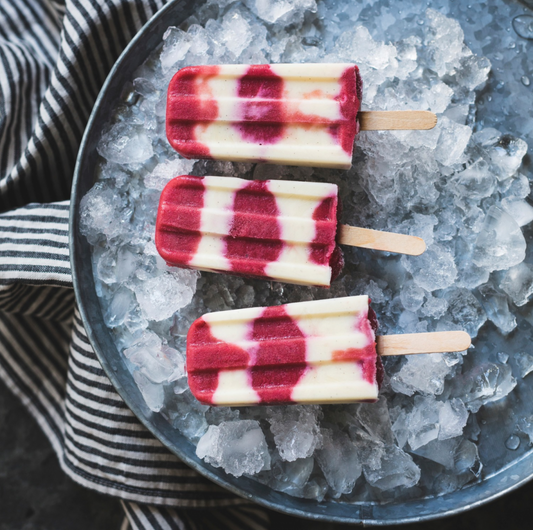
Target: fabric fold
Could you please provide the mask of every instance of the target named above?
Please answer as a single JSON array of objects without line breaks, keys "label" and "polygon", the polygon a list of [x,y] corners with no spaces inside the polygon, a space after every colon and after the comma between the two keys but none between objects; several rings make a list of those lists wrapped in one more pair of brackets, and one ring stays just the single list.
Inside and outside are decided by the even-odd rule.
[{"label": "fabric fold", "polygon": [[217,486],[184,464],[147,431],[117,394],[93,352],[75,305],[68,248],[69,196],[78,148],[96,97],[108,73],[125,46],[148,19],[167,2],[157,0],[0,0],[0,213],[0,377],[19,398],[42,428],[56,453],[63,470],[75,481],[91,489],[121,498],[127,520],[122,528],[150,529],[216,528],[265,529],[269,526],[266,511]]}]

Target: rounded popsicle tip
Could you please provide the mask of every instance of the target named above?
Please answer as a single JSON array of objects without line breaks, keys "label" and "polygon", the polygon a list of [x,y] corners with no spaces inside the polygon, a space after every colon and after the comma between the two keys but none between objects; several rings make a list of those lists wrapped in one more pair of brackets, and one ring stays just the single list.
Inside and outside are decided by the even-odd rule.
[{"label": "rounded popsicle tip", "polygon": [[448,332],[451,336],[453,333],[453,337],[456,342],[456,346],[457,350],[454,351],[464,351],[468,349],[471,345],[472,341],[470,335],[465,331],[455,331],[453,332]]},{"label": "rounded popsicle tip", "polygon": [[423,111],[427,113],[427,130],[433,129],[437,124],[438,120],[437,115],[429,111]]},{"label": "rounded popsicle tip", "polygon": [[412,236],[410,240],[410,245],[405,253],[410,255],[417,256],[421,255],[426,251],[427,247],[425,241],[421,238],[416,236]]}]

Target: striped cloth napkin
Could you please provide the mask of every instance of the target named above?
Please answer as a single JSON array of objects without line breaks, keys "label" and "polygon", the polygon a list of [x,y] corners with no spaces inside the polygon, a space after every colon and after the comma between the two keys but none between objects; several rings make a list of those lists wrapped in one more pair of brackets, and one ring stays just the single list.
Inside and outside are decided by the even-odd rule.
[{"label": "striped cloth napkin", "polygon": [[141,425],[113,388],[93,352],[76,308],[72,287],[68,247],[69,195],[77,152],[91,109],[109,70],[128,42],[149,18],[166,3],[161,0],[0,0],[0,213],[0,377],[22,401],[48,437],[66,474],[88,488],[121,498],[126,520],[122,528],[147,529],[269,529],[268,512],[211,483],[175,457]]}]

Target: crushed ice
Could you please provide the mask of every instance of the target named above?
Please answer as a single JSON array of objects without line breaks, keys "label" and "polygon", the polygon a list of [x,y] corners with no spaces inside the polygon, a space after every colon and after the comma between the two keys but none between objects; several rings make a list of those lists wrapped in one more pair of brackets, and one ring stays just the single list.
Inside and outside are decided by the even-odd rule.
[{"label": "crushed ice", "polygon": [[[247,475],[288,494],[308,498],[379,499],[381,494],[401,495],[416,487],[431,495],[452,491],[480,477],[482,467],[477,445],[479,431],[475,415],[481,407],[506,397],[533,369],[533,358],[528,352],[516,352],[514,375],[507,354],[487,352],[479,362],[466,364],[464,354],[420,355],[386,361],[387,376],[379,403],[323,407],[313,406],[210,408],[198,403],[187,389],[185,367],[185,338],[190,323],[204,312],[365,293],[370,295],[384,333],[466,329],[474,339],[487,320],[506,336],[517,327],[517,311],[533,294],[533,267],[524,260],[527,250],[523,230],[533,219],[528,178],[520,172],[527,142],[476,122],[476,95],[486,84],[492,64],[485,57],[474,55],[465,44],[460,23],[415,1],[402,6],[403,13],[383,2],[255,0],[208,2],[180,27],[169,27],[162,44],[136,73],[129,91],[102,134],[97,150],[101,157],[96,184],[81,201],[81,229],[93,247],[93,269],[105,319],[150,410],[161,413],[197,446],[197,456],[233,475]],[[430,109],[439,115],[438,127],[430,131],[372,132],[359,134],[351,171],[182,160],[167,144],[164,125],[166,85],[180,66],[209,63],[334,62],[357,62],[365,84],[364,109]],[[153,240],[159,192],[173,176],[190,173],[240,176],[259,179],[327,180],[339,184],[345,223],[421,236],[428,243],[427,253],[414,259],[346,248],[346,269],[329,291],[169,268],[157,254]],[[514,451],[523,435],[533,443],[533,417],[521,418],[507,443]],[[513,21],[522,30],[523,18]]]}]

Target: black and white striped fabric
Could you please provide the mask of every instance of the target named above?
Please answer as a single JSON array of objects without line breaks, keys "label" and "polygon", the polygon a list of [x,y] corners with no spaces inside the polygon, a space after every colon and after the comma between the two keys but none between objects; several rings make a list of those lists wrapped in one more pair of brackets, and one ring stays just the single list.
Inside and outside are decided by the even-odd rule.
[{"label": "black and white striped fabric", "polygon": [[75,306],[68,253],[68,200],[77,151],[93,104],[109,70],[127,43],[149,18],[164,5],[165,0],[0,0],[0,377],[24,403],[48,437],[65,472],[77,482],[92,489],[121,498],[125,514],[124,529],[265,529],[270,526],[266,511],[212,484],[176,458],[140,424],[113,388],[92,351]]}]

